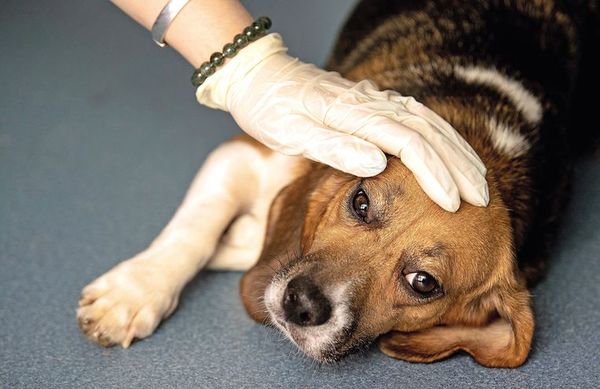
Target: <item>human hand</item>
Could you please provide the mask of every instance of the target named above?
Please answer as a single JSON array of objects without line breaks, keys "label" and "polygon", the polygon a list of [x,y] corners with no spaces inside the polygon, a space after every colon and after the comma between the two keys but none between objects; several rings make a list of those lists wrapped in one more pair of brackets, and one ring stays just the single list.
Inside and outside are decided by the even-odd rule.
[{"label": "human hand", "polygon": [[460,198],[474,205],[485,206],[489,200],[488,188],[485,178],[486,168],[470,146],[446,121],[411,97],[405,97],[393,91],[381,91],[370,81],[353,82],[345,79],[335,72],[327,72],[313,65],[304,63],[285,54],[287,50],[278,34],[271,34],[258,40],[242,50],[222,68],[204,82],[197,90],[198,101],[204,105],[229,111],[243,130],[270,148],[288,155],[300,155],[354,175],[364,177],[373,176],[384,170],[387,162],[384,152],[398,157],[412,171],[420,185],[430,198],[446,210],[453,212],[460,207]]}]

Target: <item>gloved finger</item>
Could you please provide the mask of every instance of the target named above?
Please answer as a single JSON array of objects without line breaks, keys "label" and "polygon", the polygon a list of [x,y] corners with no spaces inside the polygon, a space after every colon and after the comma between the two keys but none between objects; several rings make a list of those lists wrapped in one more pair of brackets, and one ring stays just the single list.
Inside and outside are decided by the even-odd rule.
[{"label": "gloved finger", "polygon": [[319,126],[314,122],[301,115],[285,115],[285,126],[272,121],[267,125],[263,125],[260,131],[255,132],[255,138],[270,148],[287,155],[301,155],[314,161],[326,164],[334,168],[359,177],[369,177],[379,174],[385,169],[387,162],[385,154],[376,146],[367,141],[351,135],[342,133]]},{"label": "gloved finger", "polygon": [[469,160],[465,158],[461,150],[438,131],[427,126],[428,130],[415,131],[415,127],[423,127],[424,121],[417,117],[413,117],[417,122],[413,127],[408,119],[402,124],[385,116],[372,116],[369,121],[363,128],[356,131],[355,135],[366,139],[379,147],[386,152],[401,157],[406,166],[412,171],[419,182],[430,197],[445,209],[455,211],[460,206],[460,198],[479,207],[487,204],[489,197],[485,178]]},{"label": "gloved finger", "polygon": [[[380,92],[379,100],[370,100],[359,103],[353,100],[358,98],[356,94],[350,94],[346,95],[343,102],[339,100],[328,112],[328,123],[336,128],[372,142],[386,152],[399,156],[408,139],[413,139],[414,133],[418,134],[426,140],[440,158],[447,169],[436,171],[436,178],[440,183],[444,181],[453,181],[459,192],[459,196],[470,203],[479,206],[487,205],[489,197],[485,175],[485,167],[467,143],[456,132],[451,126],[446,130],[450,135],[450,139],[444,133],[425,119],[412,113],[402,110],[403,103],[387,100],[394,97],[392,92],[385,96],[385,92]],[[459,198],[440,201],[453,204],[460,201]],[[443,171],[447,171],[448,177],[443,177]],[[437,116],[431,111],[432,117]],[[355,105],[348,105],[349,101]]]},{"label": "gloved finger", "polygon": [[[460,151],[458,155],[461,161],[465,162],[464,166],[473,165],[484,177],[486,173],[486,167],[472,148],[448,122],[431,110],[411,97],[402,96],[392,90],[380,91],[376,90],[373,84],[365,81],[361,81],[343,93],[329,106],[323,118],[324,123],[328,126],[346,133],[355,134],[361,129],[370,127],[374,117],[384,116],[400,123],[418,132],[425,137],[429,134],[442,133],[450,143],[454,144],[456,149]],[[411,124],[407,125],[406,120],[411,120]]]},{"label": "gloved finger", "polygon": [[431,199],[443,208],[453,213],[460,207],[460,197],[458,188],[451,174],[437,153],[425,139],[417,132],[397,122],[382,116],[372,116],[363,128],[354,130],[355,135],[366,140],[379,147],[385,152],[399,157],[407,168],[411,170],[420,186]]},{"label": "gloved finger", "polygon": [[[478,207],[484,207],[488,205],[490,199],[488,187],[485,175],[487,171],[482,163],[476,163],[480,159],[474,160],[473,157],[477,154],[466,152],[456,143],[447,138],[445,134],[435,131],[427,131],[422,135],[427,141],[436,151],[452,175],[460,193],[460,197],[464,200]],[[424,120],[419,117],[415,117],[406,121],[405,124],[412,128],[411,121],[416,120]]]},{"label": "gloved finger", "polygon": [[[431,126],[436,128],[440,131],[454,144],[460,148],[463,153],[480,172],[485,176],[487,169],[477,154],[470,145],[449,123],[436,113],[426,106],[416,100],[412,97],[406,97],[400,96],[405,109],[409,112],[427,121]],[[399,99],[395,95],[392,99]]]},{"label": "gloved finger", "polygon": [[421,135],[433,148],[446,166],[459,190],[460,196],[462,199],[476,206],[486,206],[489,201],[489,193],[487,183],[485,176],[486,170],[483,164],[476,163],[480,159],[474,160],[473,157],[477,154],[468,152],[457,143],[455,143],[443,133],[435,128],[429,126],[425,119],[419,116],[412,116],[403,120],[402,124],[412,129],[418,130]]},{"label": "gloved finger", "polygon": [[484,175],[478,170],[477,166],[469,161],[460,158],[465,156],[455,144],[447,140],[443,135],[438,133],[427,136],[425,138],[437,152],[440,157],[445,164],[453,178],[462,199],[476,206],[486,206],[489,202],[489,193],[486,179]]},{"label": "gloved finger", "polygon": [[[478,206],[484,206],[488,204],[489,198],[487,183],[485,179],[485,168],[482,174],[479,167],[465,150],[450,140],[440,131],[431,125],[423,118],[409,114],[400,120],[395,120],[380,114],[371,116],[367,122],[363,123],[363,127],[355,131],[354,135],[368,140],[386,152],[397,155],[407,147],[404,143],[409,140],[415,144],[415,139],[420,139],[428,144],[446,167],[451,179],[458,189],[460,197],[471,204]],[[442,170],[437,173],[438,180],[447,179],[441,176]],[[414,138],[413,134],[417,134],[421,138]],[[386,115],[391,114],[386,111]]]},{"label": "gloved finger", "polygon": [[448,170],[435,151],[419,134],[414,133],[412,137],[403,148],[399,151],[398,155],[405,166],[412,171],[417,181],[421,187],[430,198],[444,209],[450,212],[456,212],[460,206],[460,200],[459,191]]}]

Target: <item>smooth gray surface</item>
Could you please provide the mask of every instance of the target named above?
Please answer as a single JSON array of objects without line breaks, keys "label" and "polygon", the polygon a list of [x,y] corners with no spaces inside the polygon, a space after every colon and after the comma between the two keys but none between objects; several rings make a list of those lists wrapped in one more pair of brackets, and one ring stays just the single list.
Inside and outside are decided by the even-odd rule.
[{"label": "smooth gray surface", "polygon": [[[247,318],[238,298],[239,273],[205,273],[186,289],[178,312],[151,337],[128,350],[99,348],[80,336],[74,316],[79,289],[113,265],[143,249],[166,223],[207,153],[238,130],[227,115],[197,106],[189,80],[191,68],[172,51],[157,49],[148,34],[107,2],[10,0],[1,2],[0,17],[0,388],[33,387],[55,388],[82,387],[246,387],[599,387],[600,255],[600,160],[589,159],[578,165],[574,198],[546,280],[535,291],[538,326],[534,350],[528,363],[517,370],[485,369],[463,354],[432,365],[406,363],[387,358],[373,349],[332,366],[320,366],[300,355],[289,342],[273,330],[255,324]],[[248,4],[255,14],[272,15],[275,29],[283,33],[293,53],[308,61],[323,63],[340,23],[352,5],[346,1],[260,1]]]}]

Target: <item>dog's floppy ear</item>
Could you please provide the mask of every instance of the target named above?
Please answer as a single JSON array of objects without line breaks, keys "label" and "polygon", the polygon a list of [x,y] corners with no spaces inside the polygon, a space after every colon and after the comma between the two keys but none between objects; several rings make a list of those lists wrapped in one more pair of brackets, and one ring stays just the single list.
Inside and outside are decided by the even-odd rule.
[{"label": "dog's floppy ear", "polygon": [[334,171],[325,165],[313,164],[312,169],[283,189],[276,197],[272,204],[270,212],[263,255],[269,253],[280,253],[285,249],[289,255],[305,255],[310,249],[321,222],[329,207],[331,199],[341,186],[353,177],[347,174]]},{"label": "dog's floppy ear", "polygon": [[322,222],[327,218],[327,214],[331,209],[331,200],[344,184],[353,179],[350,175],[340,172],[332,172],[332,174],[317,177],[312,181],[316,184],[307,199],[306,206],[306,216],[302,231],[301,249],[303,254],[307,254],[310,250],[313,244],[316,235]]},{"label": "dog's floppy ear", "polygon": [[265,239],[261,259],[275,255],[285,253],[290,256],[297,256],[305,254],[309,251],[320,223],[329,207],[332,198],[342,185],[354,179],[351,175],[335,170],[329,166],[313,162],[305,172],[280,191],[272,202],[269,214]]},{"label": "dog's floppy ear", "polygon": [[255,321],[263,323],[267,320],[267,314],[263,302],[264,289],[275,272],[279,269],[282,264],[279,257],[284,256],[292,258],[299,256],[301,252],[302,233],[306,211],[308,194],[310,193],[309,178],[302,175],[280,191],[272,202],[268,218],[265,240],[261,254],[255,266],[245,273],[240,282],[240,292],[242,300],[247,312]]},{"label": "dog's floppy ear", "polygon": [[301,249],[301,237],[305,218],[309,188],[307,188],[307,179],[305,175],[297,179],[280,191],[272,202],[269,213],[266,234],[261,259],[267,257],[284,253],[288,255],[296,255],[300,253]]},{"label": "dog's floppy ear", "polygon": [[534,320],[530,297],[524,285],[514,284],[500,292],[492,291],[469,307],[465,307],[465,312],[476,310],[490,318],[485,324],[479,326],[459,324],[435,327],[421,331],[408,333],[393,331],[382,336],[379,341],[379,347],[381,351],[392,357],[414,362],[432,362],[446,357],[460,350],[466,351],[481,365],[489,367],[517,367],[524,363],[530,351],[534,328]]}]

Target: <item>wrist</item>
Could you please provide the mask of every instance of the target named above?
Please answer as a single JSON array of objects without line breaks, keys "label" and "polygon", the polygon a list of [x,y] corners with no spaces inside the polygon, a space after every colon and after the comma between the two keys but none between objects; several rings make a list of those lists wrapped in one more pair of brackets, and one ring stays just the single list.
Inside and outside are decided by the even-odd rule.
[{"label": "wrist", "polygon": [[[171,22],[164,37],[165,41],[196,68],[214,52],[218,51],[237,33],[254,20],[238,0],[190,0]],[[114,4],[147,29],[151,29],[156,19],[169,0],[111,0]]]},{"label": "wrist", "polygon": [[[238,55],[231,59],[197,88],[196,95],[198,102],[209,107],[227,111],[231,111],[236,100],[243,99],[247,91],[259,92],[255,89],[261,87],[260,79],[264,77],[262,72],[265,62],[278,58],[275,68],[270,66],[269,70],[275,71],[290,62],[291,58],[284,54],[287,50],[279,34],[271,33],[252,43],[240,51]],[[273,72],[269,71],[266,77],[272,76]]]},{"label": "wrist", "polygon": [[213,53],[221,50],[224,44],[228,42],[246,26],[253,22],[253,18],[237,1],[225,0],[219,0],[222,9],[216,10],[212,4],[215,0],[191,0],[172,23],[165,36],[165,41],[191,63],[193,67],[197,68]]}]

